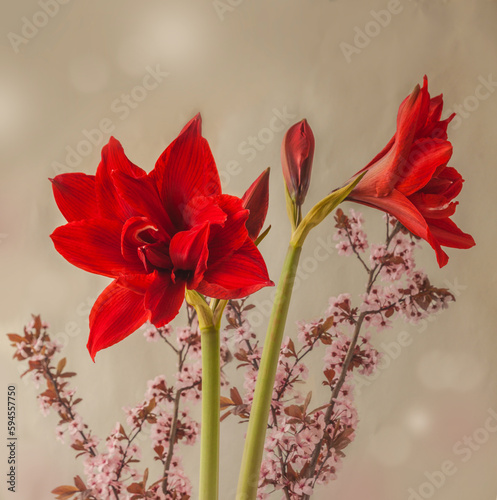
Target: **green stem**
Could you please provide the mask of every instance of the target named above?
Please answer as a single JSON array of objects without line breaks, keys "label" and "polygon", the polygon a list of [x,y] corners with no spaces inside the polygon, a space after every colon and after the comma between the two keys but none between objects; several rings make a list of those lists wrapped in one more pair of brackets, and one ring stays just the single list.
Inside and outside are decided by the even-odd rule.
[{"label": "green stem", "polygon": [[219,474],[220,396],[220,338],[219,329],[214,326],[208,326],[201,329],[202,377],[202,405],[201,438],[199,493],[199,500],[218,500]]},{"label": "green stem", "polygon": [[275,379],[281,345],[298,263],[302,247],[290,245],[288,249],[278,285],[266,336],[256,384],[243,455],[236,500],[256,500],[260,469],[263,455],[265,438]]}]

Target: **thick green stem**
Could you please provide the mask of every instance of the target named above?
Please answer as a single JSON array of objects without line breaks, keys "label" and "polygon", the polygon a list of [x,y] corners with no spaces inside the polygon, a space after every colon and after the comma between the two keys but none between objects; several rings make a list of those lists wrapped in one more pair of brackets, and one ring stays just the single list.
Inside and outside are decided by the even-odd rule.
[{"label": "thick green stem", "polygon": [[202,410],[201,433],[200,473],[199,484],[199,500],[218,500],[219,475],[220,395],[220,338],[219,329],[214,326],[209,326],[201,329],[202,371]]},{"label": "thick green stem", "polygon": [[302,247],[289,245],[286,257],[278,284],[275,298],[269,323],[258,374],[243,455],[236,500],[256,500],[258,482],[264,447],[265,438],[280,350],[298,263]]}]

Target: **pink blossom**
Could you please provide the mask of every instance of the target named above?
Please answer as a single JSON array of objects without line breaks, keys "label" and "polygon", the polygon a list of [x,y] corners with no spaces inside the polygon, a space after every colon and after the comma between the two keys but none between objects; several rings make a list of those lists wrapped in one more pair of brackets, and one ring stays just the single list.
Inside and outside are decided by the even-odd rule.
[{"label": "pink blossom", "polygon": [[160,335],[157,329],[157,328],[151,326],[144,331],[144,335],[145,339],[149,342],[156,342],[160,339]]},{"label": "pink blossom", "polygon": [[62,443],[64,444],[65,442],[65,429],[60,425],[58,425],[55,430],[56,434],[56,439]]}]

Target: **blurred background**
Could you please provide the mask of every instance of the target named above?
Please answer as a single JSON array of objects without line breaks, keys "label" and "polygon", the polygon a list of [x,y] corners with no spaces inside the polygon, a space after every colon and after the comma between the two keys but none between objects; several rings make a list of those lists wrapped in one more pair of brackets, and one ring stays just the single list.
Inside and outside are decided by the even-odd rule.
[{"label": "blurred background", "polygon": [[[82,473],[81,462],[74,460],[74,451],[55,440],[56,416],[42,417],[30,381],[20,380],[21,363],[14,362],[6,333],[20,332],[34,312],[50,323],[52,334],[64,344],[69,367],[79,375],[74,381],[83,400],[79,408],[87,423],[103,438],[124,415],[120,407],[137,403],[143,396],[147,379],[172,371],[170,353],[147,343],[139,332],[113,348],[100,353],[93,364],[86,350],[89,308],[108,280],[74,268],[55,252],[48,235],[64,221],[54,203],[48,178],[67,171],[96,172],[102,145],[114,134],[122,143],[129,158],[148,172],[167,145],[195,113],[202,112],[204,137],[210,142],[226,193],[241,195],[263,169],[272,165],[269,222],[274,228],[261,246],[272,278],[277,279],[289,236],[279,164],[280,145],[286,127],[307,117],[317,140],[312,182],[306,203],[307,209],[361,168],[385,145],[394,132],[399,102],[428,74],[431,95],[444,94],[446,113],[458,112],[448,131],[455,151],[451,162],[466,180],[454,221],[476,238],[477,246],[467,251],[449,250],[450,263],[440,271],[433,251],[425,244],[419,260],[435,285],[451,287],[458,301],[423,327],[399,324],[376,338],[376,346],[383,351],[405,330],[413,340],[356,395],[361,423],[336,481],[315,493],[315,499],[404,500],[470,498],[493,500],[497,494],[497,434],[481,432],[491,411],[497,412],[497,381],[495,323],[495,227],[497,79],[497,0],[314,0],[132,1],[22,0],[2,3],[0,22],[0,266],[1,270],[0,373],[2,384],[0,434],[6,437],[6,394],[9,383],[17,385],[18,441],[18,499],[50,500],[50,490]],[[287,334],[296,335],[295,321],[319,317],[327,307],[328,297],[347,291],[357,296],[364,288],[359,264],[332,254],[300,284],[292,304]],[[230,418],[223,423],[221,500],[234,498],[245,428]],[[446,460],[454,463],[457,471],[436,488],[423,487]],[[326,240],[334,227],[331,219],[311,235],[303,257],[311,255],[320,238]],[[370,241],[383,224],[380,212],[363,209],[371,231]],[[184,450],[187,471],[195,478],[198,468],[198,448]],[[6,491],[7,451],[0,453],[2,498],[15,497]],[[467,438],[472,439],[471,453],[461,456],[453,452]],[[310,389],[320,391],[319,372],[310,378]],[[270,294],[265,289],[253,298],[261,304]],[[253,137],[260,138],[256,149],[249,144]]]}]

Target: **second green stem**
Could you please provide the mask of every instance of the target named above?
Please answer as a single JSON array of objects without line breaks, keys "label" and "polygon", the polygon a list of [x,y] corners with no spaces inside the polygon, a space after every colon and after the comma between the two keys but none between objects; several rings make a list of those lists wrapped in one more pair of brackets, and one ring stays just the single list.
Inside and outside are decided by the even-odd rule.
[{"label": "second green stem", "polygon": [[258,374],[254,395],[243,455],[236,500],[252,500],[256,499],[261,464],[263,455],[265,438],[279,356],[296,273],[301,252],[301,248],[290,245],[288,249],[278,285],[269,323]]},{"label": "second green stem", "polygon": [[219,329],[214,326],[201,328],[202,372],[202,406],[201,441],[199,490],[199,500],[217,500],[219,487],[219,447],[220,425],[220,338]]}]

